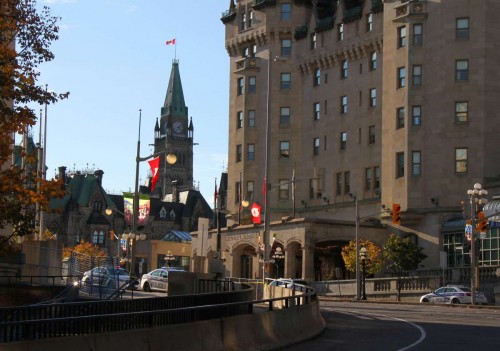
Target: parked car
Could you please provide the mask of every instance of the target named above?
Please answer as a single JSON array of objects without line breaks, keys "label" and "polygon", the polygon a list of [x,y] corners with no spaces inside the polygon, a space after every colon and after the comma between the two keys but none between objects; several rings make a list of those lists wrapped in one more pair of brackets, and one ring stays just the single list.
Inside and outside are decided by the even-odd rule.
[{"label": "parked car", "polygon": [[128,288],[128,284],[130,283],[130,276],[124,269],[111,267],[100,266],[92,269],[88,271],[84,272],[81,282],[82,286],[96,286],[114,288]]},{"label": "parked car", "polygon": [[272,286],[280,286],[286,288],[297,290],[302,290],[305,286],[309,286],[308,282],[302,279],[281,278],[272,281],[269,285]]},{"label": "parked car", "polygon": [[168,280],[169,272],[176,271],[186,272],[182,268],[176,267],[161,267],[141,276],[140,286],[141,290],[148,292],[151,291],[163,291],[167,292],[168,288]]},{"label": "parked car", "polygon": [[[463,286],[447,286],[445,287],[441,287],[434,291],[421,297],[420,300],[421,303],[440,303],[463,304],[470,304],[471,302],[472,292],[470,288]],[[476,304],[487,304],[487,299],[483,292],[476,292]]]}]

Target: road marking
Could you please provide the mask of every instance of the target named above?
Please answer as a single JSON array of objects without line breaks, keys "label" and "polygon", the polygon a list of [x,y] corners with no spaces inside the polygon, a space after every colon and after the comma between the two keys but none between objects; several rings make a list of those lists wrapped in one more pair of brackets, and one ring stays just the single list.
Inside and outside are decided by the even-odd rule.
[{"label": "road marking", "polygon": [[380,314],[370,313],[365,313],[365,318],[361,318],[359,311],[350,311],[346,312],[344,311],[340,311],[334,308],[325,308],[326,310],[333,311],[339,313],[350,314],[355,316],[361,319],[365,319],[367,314],[368,315],[379,317],[383,317],[387,319],[391,319],[400,321],[411,325],[416,328],[420,331],[420,337],[418,340],[411,344],[397,350],[398,351],[403,351],[408,350],[419,344],[426,338],[426,334],[425,329],[418,325],[414,323],[407,320],[395,317]]}]

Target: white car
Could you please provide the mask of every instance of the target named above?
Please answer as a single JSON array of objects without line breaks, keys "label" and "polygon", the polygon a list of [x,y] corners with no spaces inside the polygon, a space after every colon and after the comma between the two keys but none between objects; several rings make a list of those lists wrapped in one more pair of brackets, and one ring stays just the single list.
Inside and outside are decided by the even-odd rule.
[{"label": "white car", "polygon": [[[444,287],[441,287],[434,291],[428,294],[424,295],[420,298],[420,303],[434,303],[457,304],[470,304],[471,302],[472,292],[470,288],[462,286],[448,286]],[[488,304],[487,299],[483,292],[476,292],[476,304]]]},{"label": "white car", "polygon": [[130,276],[123,268],[117,268],[101,266],[100,267],[96,267],[88,271],[84,272],[81,282],[82,286],[97,286],[113,288],[120,288],[127,287],[127,285],[130,281]]},{"label": "white car", "polygon": [[309,286],[308,282],[302,279],[281,278],[272,281],[269,285],[272,286],[278,286],[290,289],[299,290],[303,290],[305,286]]},{"label": "white car", "polygon": [[167,292],[168,288],[168,278],[169,272],[174,271],[179,271],[184,272],[186,271],[180,268],[168,267],[163,267],[154,270],[146,274],[141,277],[140,286],[141,290],[148,292],[153,290],[158,291],[163,291]]}]

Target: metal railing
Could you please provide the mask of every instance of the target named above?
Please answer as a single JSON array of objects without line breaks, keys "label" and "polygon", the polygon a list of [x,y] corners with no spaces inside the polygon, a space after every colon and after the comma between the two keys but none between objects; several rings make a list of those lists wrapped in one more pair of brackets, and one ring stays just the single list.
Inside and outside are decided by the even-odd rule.
[{"label": "metal railing", "polygon": [[[308,289],[295,295],[263,300],[253,300],[253,287],[242,284],[241,289],[237,291],[237,286],[232,282],[211,281],[211,284],[203,281],[204,289],[209,290],[222,291],[217,292],[157,298],[149,298],[130,300],[120,300],[70,303],[12,308],[0,308],[0,343],[27,340],[34,340],[67,336],[72,336],[166,326],[174,324],[191,323],[198,321],[253,313],[255,303],[272,310],[275,301],[282,301],[285,308],[311,303],[317,299],[314,289]],[[214,285],[208,289],[208,285]]]}]

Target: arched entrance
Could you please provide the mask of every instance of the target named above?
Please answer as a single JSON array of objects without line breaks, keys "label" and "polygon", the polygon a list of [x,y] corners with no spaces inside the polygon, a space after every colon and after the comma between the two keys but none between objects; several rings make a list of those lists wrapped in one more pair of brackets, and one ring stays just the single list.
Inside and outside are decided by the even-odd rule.
[{"label": "arched entrance", "polygon": [[343,247],[349,243],[346,241],[325,241],[316,244],[314,258],[314,278],[316,281],[349,279],[354,273],[347,272],[341,253]]},{"label": "arched entrance", "polygon": [[256,250],[253,246],[247,243],[243,243],[234,247],[232,251],[232,275],[236,277],[252,279],[256,277],[256,268],[253,266],[258,263],[256,259],[257,255]]}]

